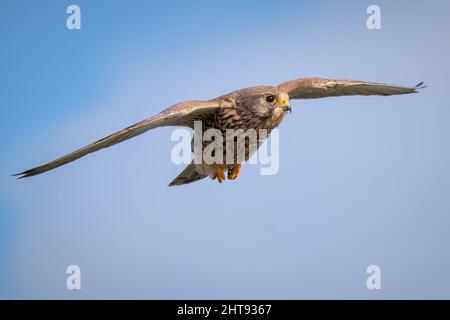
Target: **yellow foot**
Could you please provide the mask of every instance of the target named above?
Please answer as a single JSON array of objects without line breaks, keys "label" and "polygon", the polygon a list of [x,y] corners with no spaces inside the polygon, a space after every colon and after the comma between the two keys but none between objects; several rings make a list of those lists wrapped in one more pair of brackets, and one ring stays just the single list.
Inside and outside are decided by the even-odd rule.
[{"label": "yellow foot", "polygon": [[228,179],[233,180],[235,180],[239,175],[241,167],[241,164],[237,164],[232,168],[228,170]]},{"label": "yellow foot", "polygon": [[213,180],[215,180],[217,177],[218,182],[221,183],[226,179],[225,176],[223,168],[217,166],[214,168],[214,172],[211,178]]}]

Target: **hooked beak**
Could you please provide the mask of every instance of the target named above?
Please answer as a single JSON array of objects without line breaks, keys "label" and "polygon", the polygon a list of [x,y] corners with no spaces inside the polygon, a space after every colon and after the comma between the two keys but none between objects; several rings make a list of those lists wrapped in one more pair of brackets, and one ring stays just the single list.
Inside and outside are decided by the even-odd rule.
[{"label": "hooked beak", "polygon": [[292,109],[289,103],[289,100],[287,99],[283,99],[279,105],[278,104],[278,108],[282,109],[285,112],[289,111],[290,114],[292,110]]},{"label": "hooked beak", "polygon": [[284,105],[279,107],[283,109],[282,110],[286,112],[289,111],[290,114],[292,111],[292,109],[290,105]]}]

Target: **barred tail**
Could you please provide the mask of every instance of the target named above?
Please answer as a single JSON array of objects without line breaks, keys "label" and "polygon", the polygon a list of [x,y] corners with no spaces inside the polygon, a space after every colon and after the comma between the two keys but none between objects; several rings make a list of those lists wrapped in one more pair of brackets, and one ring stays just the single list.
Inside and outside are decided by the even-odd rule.
[{"label": "barred tail", "polygon": [[182,185],[194,182],[204,178],[208,176],[197,172],[195,164],[191,163],[168,185],[171,186],[175,186]]}]

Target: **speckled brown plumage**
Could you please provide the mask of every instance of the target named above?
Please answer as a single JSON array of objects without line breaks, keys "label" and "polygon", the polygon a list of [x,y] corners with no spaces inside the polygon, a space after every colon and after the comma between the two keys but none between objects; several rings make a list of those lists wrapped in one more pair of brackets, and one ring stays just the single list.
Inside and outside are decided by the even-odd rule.
[{"label": "speckled brown plumage", "polygon": [[[221,131],[225,141],[226,129],[240,129],[244,130],[253,129],[258,133],[260,129],[266,129],[268,134],[281,123],[287,110],[290,110],[289,99],[309,99],[335,96],[358,95],[393,95],[413,93],[425,87],[421,83],[414,87],[405,87],[375,83],[347,80],[335,80],[316,78],[303,78],[286,82],[278,86],[262,86],[238,90],[208,101],[188,101],[177,104],[148,119],[144,120],[73,152],[48,163],[17,174],[21,178],[30,177],[56,168],[80,158],[88,154],[129,139],[156,127],[167,126],[184,126],[194,128],[194,121],[201,121],[203,131],[213,128]],[[235,162],[231,164],[208,165],[204,164],[191,164],[177,177],[169,185],[180,185],[199,180],[209,175],[214,179],[220,170],[235,169],[231,176],[235,179],[241,167],[233,168],[238,162],[235,154],[233,158]],[[245,146],[245,161],[251,157],[250,147],[247,140]],[[269,96],[274,96],[274,101],[269,102]],[[224,159],[226,159],[226,149],[224,145]],[[261,145],[263,141],[259,141],[256,149]],[[221,183],[223,175],[219,175],[219,180]]]}]

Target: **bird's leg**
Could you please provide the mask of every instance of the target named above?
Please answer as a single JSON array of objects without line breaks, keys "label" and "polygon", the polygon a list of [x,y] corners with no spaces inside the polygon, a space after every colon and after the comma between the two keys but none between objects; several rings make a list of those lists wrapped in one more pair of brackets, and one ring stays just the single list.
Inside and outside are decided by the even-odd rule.
[{"label": "bird's leg", "polygon": [[221,183],[226,179],[225,176],[223,168],[219,166],[214,166],[213,173],[211,177],[212,180],[215,180],[217,178],[219,183]]},{"label": "bird's leg", "polygon": [[228,179],[233,180],[235,180],[239,175],[241,167],[241,164],[236,164],[234,167],[228,170]]}]

